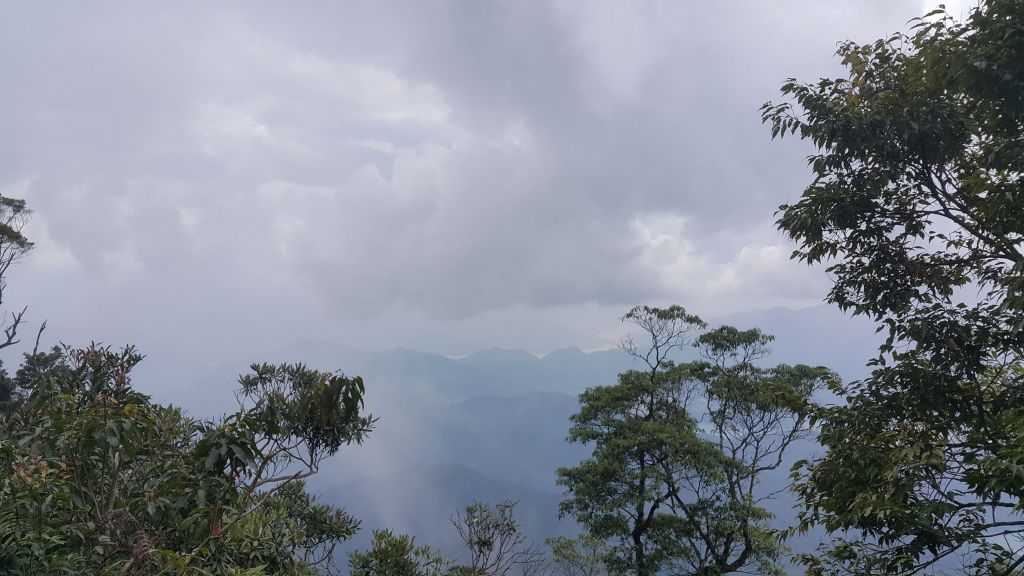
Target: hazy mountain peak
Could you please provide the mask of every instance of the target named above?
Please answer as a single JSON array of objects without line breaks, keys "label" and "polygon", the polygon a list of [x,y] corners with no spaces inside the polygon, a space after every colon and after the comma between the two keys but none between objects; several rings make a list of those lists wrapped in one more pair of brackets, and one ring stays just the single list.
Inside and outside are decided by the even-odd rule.
[{"label": "hazy mountain peak", "polygon": [[581,358],[587,355],[579,346],[572,346],[560,349],[554,350],[541,357],[541,359],[547,361],[555,359],[570,358]]},{"label": "hazy mountain peak", "polygon": [[537,362],[540,358],[526,351],[517,349],[510,349],[498,347],[493,347],[487,349],[478,351],[468,356],[466,360],[473,362],[484,360],[489,361],[502,361]]}]

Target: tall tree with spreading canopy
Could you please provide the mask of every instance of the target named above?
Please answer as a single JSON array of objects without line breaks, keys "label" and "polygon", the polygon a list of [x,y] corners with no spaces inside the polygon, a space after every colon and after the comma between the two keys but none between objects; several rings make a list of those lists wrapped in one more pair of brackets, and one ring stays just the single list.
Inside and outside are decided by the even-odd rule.
[{"label": "tall tree with spreading canopy", "polygon": [[868,379],[835,389],[842,401],[818,411],[825,456],[804,465],[799,491],[805,501],[804,528],[816,524],[852,537],[838,537],[818,555],[804,557],[814,572],[913,573],[943,562],[967,563],[980,573],[1010,574],[1024,565],[1024,519],[1020,514],[1024,483],[1024,369],[1024,63],[1024,1],[982,0],[965,21],[956,21],[939,10],[913,22],[911,30],[866,45],[844,42],[837,51],[849,74],[806,84],[791,79],[781,87],[788,101],[761,109],[774,137],[795,134],[816,146],[808,161],[814,178],[797,202],[782,206],[778,226],[799,244],[794,257],[808,263],[826,262],[834,284],[826,299],[847,311],[874,319],[887,336]]},{"label": "tall tree with spreading canopy", "polygon": [[613,573],[631,573],[640,576],[651,576],[667,565],[675,552],[674,544],[685,531],[682,519],[671,513],[665,463],[691,464],[700,461],[716,461],[716,455],[710,445],[699,438],[696,422],[685,409],[687,391],[681,374],[669,360],[669,356],[689,342],[688,338],[706,324],[680,307],[664,309],[636,307],[623,318],[641,330],[651,342],[638,345],[632,340],[624,341],[624,349],[644,363],[645,370],[633,370],[620,374],[617,385],[591,388],[580,394],[580,411],[573,416],[569,440],[594,445],[593,454],[576,467],[558,469],[558,482],[568,490],[567,498],[561,503],[561,512],[572,516],[596,538],[610,544],[605,562]]},{"label": "tall tree with spreading canopy", "polygon": [[[593,445],[593,455],[576,467],[559,469],[559,483],[569,491],[560,508],[587,528],[590,537],[607,544],[602,561],[610,573],[646,576],[663,573],[720,574],[742,571],[775,572],[781,551],[775,531],[767,525],[771,516],[762,506],[768,495],[758,488],[765,474],[782,466],[786,449],[809,432],[808,411],[810,395],[824,382],[833,382],[834,376],[828,369],[799,366],[760,367],[755,363],[765,356],[771,338],[758,331],[722,327],[699,334],[707,324],[678,306],[667,308],[636,307],[623,318],[642,333],[646,343],[626,339],[624,347],[643,367],[620,374],[618,385],[591,388],[580,395],[580,412],[573,416],[570,440]],[[669,357],[694,346],[702,360],[678,364]]]}]

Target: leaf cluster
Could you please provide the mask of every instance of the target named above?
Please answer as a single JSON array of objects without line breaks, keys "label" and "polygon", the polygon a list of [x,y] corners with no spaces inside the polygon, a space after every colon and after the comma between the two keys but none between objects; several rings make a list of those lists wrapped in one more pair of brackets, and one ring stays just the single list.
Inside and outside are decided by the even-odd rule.
[{"label": "leaf cluster", "polygon": [[775,138],[795,133],[817,148],[807,160],[814,177],[797,202],[781,206],[777,225],[799,245],[793,257],[809,263],[826,262],[834,283],[827,299],[845,310],[874,319],[887,337],[866,380],[833,388],[842,402],[815,412],[827,454],[796,469],[805,506],[801,528],[822,525],[836,533],[851,531],[805,561],[814,572],[911,573],[954,562],[977,572],[1008,574],[1024,563],[1024,524],[1019,513],[1024,476],[1020,476],[1021,366],[1024,343],[1024,89],[1024,4],[1018,0],[983,0],[965,21],[954,20],[940,9],[912,22],[911,30],[869,44],[843,43],[838,50],[848,76],[805,83],[790,79],[781,88],[788,102],[765,104],[761,111]]},{"label": "leaf cluster", "polygon": [[[592,455],[575,467],[559,469],[558,482],[568,490],[559,510],[583,524],[591,538],[603,543],[601,562],[611,573],[655,574],[664,569],[694,573],[727,573],[753,568],[773,573],[781,550],[762,502],[772,496],[757,490],[763,475],[781,466],[787,447],[810,432],[811,396],[821,386],[838,382],[828,369],[803,366],[760,367],[756,362],[765,356],[771,337],[756,330],[741,330],[726,326],[708,330],[704,322],[677,306],[666,309],[636,307],[623,318],[645,333],[647,346],[642,348],[629,339],[625,347],[646,369],[621,373],[617,385],[590,388],[580,395],[580,411],[573,416],[569,439],[592,447]],[[696,348],[702,359],[677,365],[669,356],[686,346]]]},{"label": "leaf cluster", "polygon": [[330,566],[335,545],[355,533],[359,523],[344,511],[317,502],[301,481],[316,472],[321,459],[336,452],[343,444],[362,440],[374,420],[362,412],[363,381],[292,365],[254,367],[254,375],[243,378],[243,402],[238,411],[214,422],[189,418],[178,408],[161,405],[134,389],[130,374],[143,357],[131,347],[118,350],[95,345],[82,349],[61,348],[31,356],[16,379],[25,399],[3,422],[0,443],[0,561],[11,574],[91,573],[98,574],[311,574]]}]

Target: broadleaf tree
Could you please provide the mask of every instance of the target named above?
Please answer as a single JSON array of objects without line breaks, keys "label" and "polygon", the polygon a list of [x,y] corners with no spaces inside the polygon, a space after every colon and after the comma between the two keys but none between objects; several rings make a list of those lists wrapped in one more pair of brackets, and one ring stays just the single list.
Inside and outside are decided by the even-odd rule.
[{"label": "broadleaf tree", "polygon": [[588,534],[583,534],[573,538],[562,536],[548,538],[546,542],[550,550],[551,563],[552,567],[551,574],[559,576],[608,576],[608,571],[604,561],[608,554],[606,542]]},{"label": "broadleaf tree", "polygon": [[[720,574],[744,571],[776,572],[782,550],[763,504],[772,495],[761,490],[761,479],[784,464],[784,455],[793,442],[809,434],[809,401],[815,389],[836,379],[831,370],[800,365],[762,368],[755,364],[765,356],[771,338],[756,330],[742,331],[727,326],[708,330],[706,324],[680,307],[656,308],[641,306],[630,311],[623,319],[639,330],[646,342],[627,339],[623,346],[642,366],[620,374],[618,384],[587,389],[580,397],[580,410],[574,417],[569,439],[593,446],[592,456],[574,467],[559,469],[559,483],[568,491],[560,509],[586,527],[589,537],[605,543],[603,563],[610,573],[643,576],[666,573]],[[694,347],[701,359],[677,364],[672,357]]]},{"label": "broadleaf tree", "polygon": [[157,404],[133,387],[130,373],[142,357],[132,348],[89,347],[82,349],[64,348],[55,361],[37,371],[27,383],[28,397],[16,411],[3,420],[0,443],[0,562],[10,574],[88,573],[93,574],[250,574],[311,575],[331,566],[334,546],[353,535],[359,523],[344,511],[318,502],[305,488],[303,480],[316,473],[321,462],[347,444],[361,442],[374,420],[361,411],[364,388],[361,379],[311,370],[301,365],[253,366],[254,373],[241,379],[245,402],[236,412],[218,420],[197,420],[186,416],[179,408]]},{"label": "broadleaf tree", "polygon": [[350,576],[454,576],[453,562],[446,558],[427,546],[417,546],[413,537],[406,535],[396,535],[388,530],[375,530],[373,534],[371,548],[365,551],[357,551],[349,554]]},{"label": "broadleaf tree", "polygon": [[940,566],[966,566],[978,573],[1011,574],[1024,566],[1024,518],[1020,514],[1024,484],[1024,370],[1024,98],[1024,3],[1019,0],[981,0],[964,21],[954,20],[940,9],[912,22],[910,30],[865,45],[845,41],[838,50],[847,75],[806,83],[791,79],[781,87],[787,101],[766,104],[761,111],[774,136],[798,135],[816,148],[808,160],[813,179],[796,202],[782,206],[777,226],[798,243],[793,257],[811,264],[825,262],[834,283],[826,299],[853,314],[872,318],[886,337],[867,379],[834,389],[840,400],[818,411],[825,454],[800,469],[804,529],[818,524],[835,533],[833,540],[805,561],[812,572],[909,574]]}]

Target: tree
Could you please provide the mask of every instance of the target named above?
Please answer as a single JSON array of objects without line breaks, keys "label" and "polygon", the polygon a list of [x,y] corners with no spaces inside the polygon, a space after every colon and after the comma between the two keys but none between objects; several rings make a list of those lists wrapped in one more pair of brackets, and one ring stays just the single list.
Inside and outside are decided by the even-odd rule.
[{"label": "tree", "polygon": [[38,368],[27,385],[30,394],[22,407],[5,421],[0,438],[0,561],[11,574],[87,573],[94,574],[315,574],[318,567],[329,567],[334,546],[354,533],[359,523],[343,511],[317,502],[306,490],[301,480],[316,473],[321,461],[348,444],[361,442],[374,420],[362,412],[363,380],[312,370],[300,365],[253,365],[253,374],[242,377],[238,411],[214,422],[190,419],[177,408],[156,404],[131,386],[131,371],[142,358],[132,347],[119,350],[95,346],[83,349],[63,349],[58,361]]},{"label": "tree", "polygon": [[682,552],[675,564],[683,566],[687,574],[723,574],[753,569],[763,573],[779,572],[778,560],[783,551],[778,541],[779,531],[766,524],[772,517],[762,506],[779,492],[760,489],[764,477],[783,466],[787,451],[794,442],[810,436],[811,397],[818,389],[838,382],[838,377],[827,368],[781,364],[769,369],[756,364],[768,354],[768,346],[774,338],[757,329],[741,330],[728,326],[723,326],[700,335],[693,344],[702,359],[682,366],[695,389],[691,396],[697,401],[703,433],[719,455],[717,467],[706,469],[684,464],[668,475],[673,510],[686,520],[691,536],[680,543]]},{"label": "tree", "polygon": [[[31,214],[24,200],[0,196],[0,307],[4,304],[8,273],[11,266],[21,260],[34,246],[22,232]],[[22,400],[23,392],[18,386],[18,378],[11,378],[0,362],[0,415],[7,414],[15,410]],[[22,327],[27,307],[23,307],[20,311],[12,312],[0,311],[0,350],[19,343],[18,330]],[[45,327],[44,321],[37,335],[35,348],[30,356],[35,356],[38,351],[39,337]]]},{"label": "tree", "polygon": [[470,561],[468,565],[456,568],[455,574],[462,576],[509,576],[515,574],[526,576],[536,574],[545,568],[545,558],[541,549],[528,541],[514,515],[515,502],[506,501],[493,506],[478,501],[468,506],[463,513],[457,514],[452,518],[452,524],[469,553]]},{"label": "tree", "polygon": [[414,538],[407,535],[395,535],[389,530],[375,530],[371,550],[350,553],[351,576],[539,576],[548,574],[549,563],[542,550],[528,541],[515,517],[515,502],[506,501],[493,506],[480,502],[474,502],[452,517],[451,522],[468,553],[470,563],[461,565],[449,560],[427,546],[416,546]]},{"label": "tree", "polygon": [[645,364],[646,371],[633,370],[620,374],[618,385],[589,388],[580,395],[580,411],[573,416],[569,441],[594,445],[593,454],[576,467],[558,469],[558,481],[569,493],[560,506],[561,513],[571,515],[595,538],[610,543],[605,562],[613,573],[632,573],[638,576],[651,576],[669,563],[676,550],[674,544],[687,534],[683,521],[670,511],[671,498],[666,463],[670,461],[711,468],[718,456],[709,443],[700,440],[696,422],[685,410],[687,390],[683,376],[668,360],[668,356],[688,343],[688,336],[706,324],[680,307],[664,309],[636,307],[622,319],[641,329],[650,340],[648,348],[639,348],[633,340],[625,340],[622,347]]},{"label": "tree", "polygon": [[[4,292],[6,288],[7,273],[11,265],[20,261],[29,250],[33,249],[33,244],[22,233],[31,213],[27,208],[24,200],[0,196],[0,305],[4,304]],[[0,339],[0,350],[18,343],[17,332],[23,322],[27,308],[23,308],[18,312],[10,313],[10,317],[5,313],[0,325],[3,335]]]},{"label": "tree", "polygon": [[559,537],[548,538],[546,542],[551,550],[553,573],[559,576],[607,576],[608,572],[603,559],[609,555],[605,542],[589,535],[584,534],[575,538]]},{"label": "tree", "polygon": [[63,352],[60,347],[55,346],[49,350],[40,351],[36,350],[30,353],[24,354],[22,364],[16,371],[13,377],[9,375],[0,361],[0,416],[11,414],[20,407],[25,400],[34,379],[44,372],[51,372],[58,369],[62,366]]},{"label": "tree", "polygon": [[[770,338],[756,330],[742,331],[727,326],[690,338],[707,324],[676,305],[667,309],[636,307],[624,317],[649,339],[644,348],[627,338],[623,347],[645,367],[620,374],[617,385],[591,388],[580,395],[580,411],[573,418],[570,440],[593,445],[593,455],[576,467],[558,470],[559,482],[569,492],[560,509],[586,527],[590,536],[609,545],[603,561],[611,573],[645,576],[667,571],[703,574],[721,574],[754,568],[770,572],[781,550],[766,522],[771,516],[759,505],[769,496],[757,490],[764,474],[781,467],[786,449],[809,431],[807,412],[810,395],[824,381],[832,381],[835,375],[823,368],[781,365],[768,370],[753,364],[764,356]],[[675,365],[669,356],[693,344],[704,360]]]},{"label": "tree", "polygon": [[1019,513],[1024,484],[1024,420],[1021,416],[1024,342],[1024,68],[1024,4],[1018,0],[983,0],[964,22],[955,21],[939,10],[915,21],[911,30],[863,46],[847,41],[838,50],[849,75],[808,84],[789,79],[781,90],[791,101],[763,106],[762,113],[774,136],[797,134],[817,147],[809,162],[814,178],[797,203],[781,206],[778,226],[799,244],[794,257],[808,263],[826,262],[834,284],[826,299],[847,311],[872,318],[887,335],[868,379],[834,389],[842,401],[818,410],[825,455],[803,466],[799,491],[804,501],[803,528],[818,524],[853,537],[837,537],[820,555],[803,558],[814,572],[915,573],[944,561],[970,564],[976,571],[1009,574],[1024,564],[1024,522]]},{"label": "tree", "polygon": [[376,530],[373,534],[372,547],[370,551],[356,552],[349,554],[350,576],[448,576],[452,574],[451,562],[426,546],[416,546],[413,538],[406,535],[394,535],[390,530]]}]

